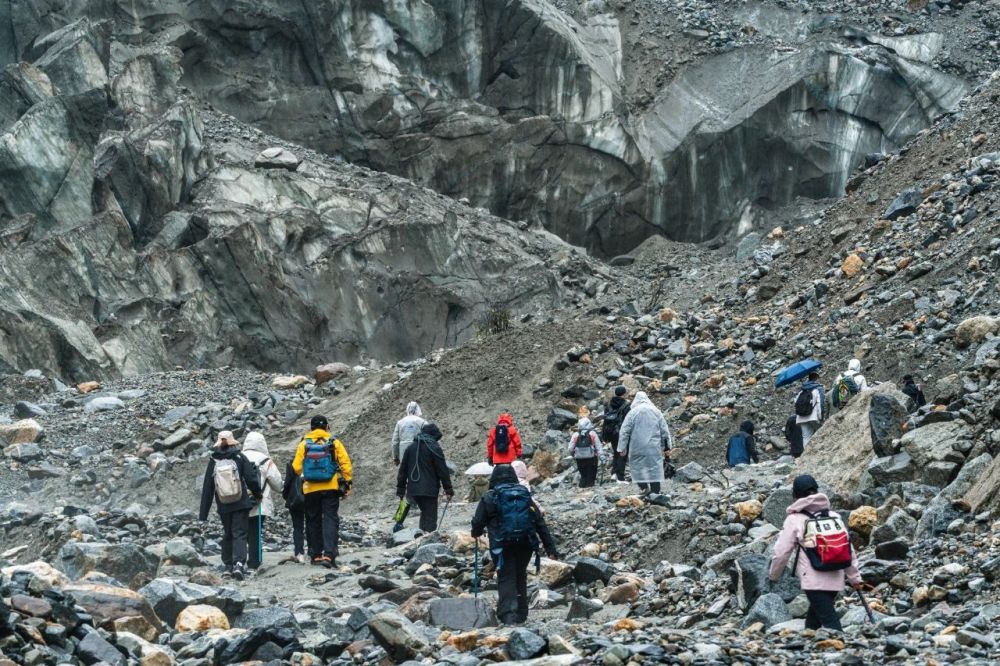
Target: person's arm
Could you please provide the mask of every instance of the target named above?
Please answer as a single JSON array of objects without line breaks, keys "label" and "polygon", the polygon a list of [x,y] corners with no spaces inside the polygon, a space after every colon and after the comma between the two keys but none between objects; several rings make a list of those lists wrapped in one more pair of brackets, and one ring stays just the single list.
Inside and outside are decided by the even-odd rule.
[{"label": "person's arm", "polygon": [[623,454],[628,451],[629,443],[631,434],[634,424],[634,414],[630,412],[625,418],[620,429],[619,436],[618,450],[619,454]]},{"label": "person's arm", "polygon": [[663,444],[663,450],[666,451],[672,450],[673,446],[672,437],[664,416],[660,414],[659,424],[661,436],[661,440]]},{"label": "person's arm", "polygon": [[593,444],[595,448],[596,457],[600,458],[603,453],[603,449],[601,440],[596,431],[591,431],[590,436]]},{"label": "person's arm", "polygon": [[546,552],[551,559],[561,559],[557,547],[544,519],[542,512],[538,505],[532,502],[535,527]]},{"label": "person's arm", "polygon": [[510,429],[511,438],[511,442],[513,449],[515,458],[520,458],[523,452],[522,443],[519,433],[516,428],[512,426]]},{"label": "person's arm", "polygon": [[297,476],[301,476],[302,475],[305,452],[305,443],[303,439],[298,445],[295,456],[292,463],[292,467]]},{"label": "person's arm", "polygon": [[578,441],[579,433],[573,433],[570,440],[568,447],[568,451],[572,456],[575,452],[576,446]]},{"label": "person's arm", "polygon": [[283,485],[282,475],[273,461],[269,459],[266,464],[267,468],[266,477],[267,483],[275,493],[281,492]]},{"label": "person's arm", "polygon": [[199,521],[205,521],[207,519],[215,493],[214,480],[214,470],[215,464],[214,460],[210,460],[205,473],[199,510]]},{"label": "person's arm", "polygon": [[494,449],[495,427],[490,429],[488,436],[487,443],[487,460],[492,467],[493,463],[494,453]]},{"label": "person's arm", "polygon": [[755,437],[752,435],[747,435],[747,442],[748,452],[751,460],[755,463],[759,463],[759,459],[758,454],[755,443]]},{"label": "person's arm", "polygon": [[392,457],[395,465],[399,465],[401,461],[400,452],[400,438],[401,422],[397,422],[395,426],[392,438]]},{"label": "person's arm", "polygon": [[438,443],[431,451],[432,455],[432,459],[438,479],[445,493],[449,498],[454,496],[454,491],[448,467],[443,450]]},{"label": "person's arm", "polygon": [[289,462],[286,467],[284,479],[281,492],[283,499],[287,500],[292,490],[295,477],[294,470],[292,469],[291,462]]},{"label": "person's arm", "polygon": [[471,523],[471,536],[477,538],[483,535],[491,517],[494,508],[488,494],[480,499]]},{"label": "person's arm", "polygon": [[259,502],[263,496],[263,490],[260,475],[260,469],[241,453],[237,457],[241,475],[247,488],[248,493]]},{"label": "person's arm", "polygon": [[396,495],[399,499],[405,497],[408,475],[406,471],[408,469],[409,465],[408,455],[413,446],[407,448],[407,451],[403,453],[403,458],[398,467],[396,485]]},{"label": "person's arm", "polygon": [[787,516],[783,527],[774,546],[774,552],[769,569],[769,579],[773,582],[778,581],[781,577],[791,556],[798,545],[798,540],[795,527],[795,519],[791,516]]},{"label": "person's arm", "polygon": [[344,445],[339,439],[334,439],[334,450],[341,476],[347,485],[346,489],[340,489],[349,491],[353,476],[352,463]]}]

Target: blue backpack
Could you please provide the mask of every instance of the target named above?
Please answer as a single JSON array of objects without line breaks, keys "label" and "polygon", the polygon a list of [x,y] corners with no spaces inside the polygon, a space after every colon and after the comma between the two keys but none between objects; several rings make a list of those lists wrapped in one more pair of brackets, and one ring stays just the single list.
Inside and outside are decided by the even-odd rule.
[{"label": "blue backpack", "polygon": [[330,482],[339,470],[338,466],[333,455],[334,444],[324,439],[306,439],[304,443],[305,447],[305,453],[303,462],[302,477],[306,482]]},{"label": "blue backpack", "polygon": [[538,542],[534,517],[534,506],[530,491],[520,484],[503,484],[494,489],[496,505],[499,513],[499,528],[496,535],[492,535],[493,546],[501,548],[510,545],[522,544],[537,548]]},{"label": "blue backpack", "polygon": [[747,435],[741,432],[731,436],[728,442],[727,451],[727,462],[729,466],[735,466],[741,464],[750,464],[751,461],[747,444]]}]

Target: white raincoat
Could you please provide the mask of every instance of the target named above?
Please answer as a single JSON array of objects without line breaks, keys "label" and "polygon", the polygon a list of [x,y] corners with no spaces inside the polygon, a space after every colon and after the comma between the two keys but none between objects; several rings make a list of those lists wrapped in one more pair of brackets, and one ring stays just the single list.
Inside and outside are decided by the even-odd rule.
[{"label": "white raincoat", "polygon": [[[248,460],[256,465],[260,473],[260,481],[263,492],[263,497],[260,507],[262,516],[269,517],[274,516],[274,506],[272,496],[272,490],[277,493],[281,493],[283,481],[282,476],[277,466],[269,456],[269,452],[264,436],[258,432],[251,432],[246,437],[241,451]],[[259,507],[255,504],[250,512],[251,519],[255,519]]]},{"label": "white raincoat", "polygon": [[397,422],[392,438],[392,456],[394,461],[401,461],[406,449],[420,432],[426,421],[422,417],[422,412],[418,403],[410,402],[407,406],[405,416]]},{"label": "white raincoat", "polygon": [[627,452],[632,480],[637,483],[664,482],[664,450],[672,447],[672,438],[663,414],[651,401],[646,393],[638,392],[633,401],[629,412],[625,418],[620,429],[618,448],[619,454]]}]

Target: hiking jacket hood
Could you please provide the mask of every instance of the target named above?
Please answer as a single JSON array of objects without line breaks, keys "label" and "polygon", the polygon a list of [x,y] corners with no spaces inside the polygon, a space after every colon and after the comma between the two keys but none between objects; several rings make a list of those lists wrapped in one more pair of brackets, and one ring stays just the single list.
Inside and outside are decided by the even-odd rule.
[{"label": "hiking jacket hood", "polygon": [[[263,498],[259,504],[261,515],[267,517],[274,516],[274,508],[273,493],[281,493],[283,481],[280,470],[270,457],[265,437],[260,432],[251,432],[245,438],[242,450],[247,459],[257,467],[263,494]],[[250,510],[252,515],[256,515],[258,507],[256,503]]]},{"label": "hiking jacket hood", "polygon": [[[804,526],[809,517],[803,512],[816,513],[829,510],[830,515],[839,515],[831,511],[831,505],[827,496],[820,492],[795,501],[786,510],[786,516],[782,529],[774,546],[774,552],[769,571],[769,576],[772,581],[778,581],[789,560],[794,560],[804,533]],[[799,576],[802,590],[814,590],[838,592],[844,588],[846,578],[852,584],[862,581],[857,565],[857,557],[852,546],[852,563],[848,569],[837,571],[818,571],[814,569],[805,553],[799,553],[795,573]]]},{"label": "hiking jacket hood", "polygon": [[352,464],[345,447],[340,440],[332,437],[328,431],[316,428],[305,435],[298,445],[292,465],[296,475],[302,476],[306,440],[310,439],[314,440],[323,439],[329,441],[334,448],[334,456],[339,470],[330,481],[322,482],[303,481],[303,493],[307,495],[311,493],[330,490],[337,491],[341,489],[341,480],[350,483],[352,479]]},{"label": "hiking jacket hood", "polygon": [[[402,455],[427,422],[422,417],[421,411],[417,403],[410,403],[407,409],[408,414],[397,422],[392,437],[392,457],[395,462],[401,461]],[[413,411],[410,410],[412,405]]]},{"label": "hiking jacket hood", "polygon": [[[232,513],[238,511],[247,511],[256,506],[255,498],[261,495],[260,479],[256,468],[237,447],[225,447],[213,451],[204,478],[199,513],[199,519],[203,521],[207,519],[214,498],[217,510],[220,515]],[[237,464],[242,484],[242,496],[240,500],[227,504],[220,503],[216,495],[214,475],[216,463],[223,460],[233,460]]]},{"label": "hiking jacket hood", "polygon": [[449,495],[454,494],[450,471],[447,466],[445,455],[439,441],[442,435],[435,424],[427,424],[409,447],[406,448],[397,473],[397,496],[426,497],[437,497],[442,489]]},{"label": "hiking jacket hood", "polygon": [[644,392],[638,392],[621,427],[618,445],[618,452],[623,455],[627,452],[632,480],[637,483],[664,482],[664,451],[672,448],[672,437],[662,412],[655,406]]},{"label": "hiking jacket hood", "polygon": [[517,430],[513,423],[512,415],[504,413],[498,419],[497,425],[505,425],[508,429],[508,450],[504,453],[500,453],[496,451],[494,446],[496,431],[496,427],[491,428],[488,438],[487,445],[487,458],[491,465],[496,465],[509,464],[522,455],[522,444],[521,439]]}]

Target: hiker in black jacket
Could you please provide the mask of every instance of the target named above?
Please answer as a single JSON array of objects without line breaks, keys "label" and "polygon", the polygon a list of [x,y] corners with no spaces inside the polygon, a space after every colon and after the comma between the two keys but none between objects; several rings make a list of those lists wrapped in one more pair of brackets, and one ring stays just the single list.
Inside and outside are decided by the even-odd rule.
[{"label": "hiker in black jacket", "polygon": [[912,400],[916,410],[926,405],[926,399],[920,387],[916,384],[912,375],[908,374],[903,377],[903,384],[901,391]]},{"label": "hiker in black jacket", "polygon": [[[499,465],[494,468],[490,481],[490,489],[479,502],[472,521],[471,534],[476,539],[488,531],[490,543],[490,554],[497,567],[498,600],[497,615],[501,622],[508,625],[525,623],[528,616],[527,569],[541,542],[550,558],[560,559],[555,543],[545,523],[542,511],[531,498],[530,491],[520,485],[515,470],[509,465]],[[502,493],[521,494],[531,524],[533,528],[524,538],[514,543],[501,543],[514,516],[506,516],[501,512]],[[507,506],[519,506],[516,501]]]},{"label": "hiker in black jacket", "polygon": [[609,445],[612,452],[612,471],[618,483],[625,483],[625,471],[628,456],[626,452],[618,453],[618,445],[621,425],[630,408],[631,403],[626,399],[627,389],[623,386],[617,386],[613,396],[604,410],[601,437],[605,444]]},{"label": "hiker in black jacket", "polygon": [[[199,515],[201,521],[207,520],[213,497],[223,525],[222,551],[221,555],[226,571],[239,581],[246,576],[249,519],[249,511],[263,498],[258,469],[241,453],[238,442],[230,431],[221,431],[219,435],[204,478]],[[217,487],[217,470],[221,479],[225,470],[234,470],[239,478],[237,491],[231,496],[224,495],[225,489]]]},{"label": "hiker in black jacket", "polygon": [[282,496],[291,518],[293,530],[293,559],[300,564],[305,564],[305,499],[302,490],[302,482],[300,476],[295,473],[291,459],[286,466],[282,492]]},{"label": "hiker in black jacket", "polygon": [[438,503],[439,492],[442,488],[449,500],[455,495],[450,474],[440,442],[443,435],[435,423],[427,423],[404,451],[397,475],[397,498],[411,497],[420,509],[420,529],[427,534],[437,530]]}]

